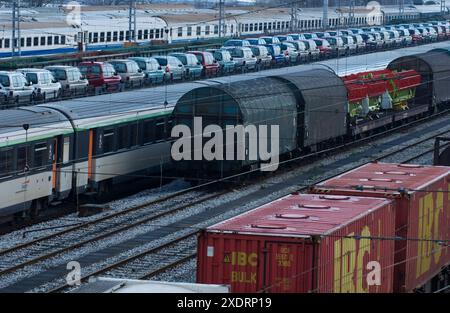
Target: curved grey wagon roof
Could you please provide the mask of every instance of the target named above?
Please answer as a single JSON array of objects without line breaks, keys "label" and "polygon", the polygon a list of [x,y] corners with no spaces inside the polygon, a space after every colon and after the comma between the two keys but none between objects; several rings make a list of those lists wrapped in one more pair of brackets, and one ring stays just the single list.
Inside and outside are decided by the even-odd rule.
[{"label": "curved grey wagon roof", "polygon": [[432,83],[434,94],[434,102],[437,103],[445,102],[450,100],[450,53],[443,51],[445,49],[435,49],[427,53],[405,56],[393,60],[388,66],[389,69],[397,70],[406,69],[413,69],[420,73],[424,83],[428,82]]},{"label": "curved grey wagon roof", "polygon": [[[51,109],[33,106],[35,107],[26,107],[13,110],[2,110],[0,113],[0,147],[31,141],[43,139],[63,134],[72,133],[73,129],[68,119],[61,113]],[[29,127],[28,131],[25,131],[24,126],[27,123]]]},{"label": "curved grey wagon roof", "polygon": [[346,126],[347,90],[343,83],[342,79],[333,72],[328,69],[317,69],[275,76],[277,78],[285,82],[287,81],[296,95],[298,103],[301,105],[299,112],[304,114],[304,128],[309,130],[304,136],[305,145],[314,144],[332,138],[336,138],[345,134],[346,130]]}]

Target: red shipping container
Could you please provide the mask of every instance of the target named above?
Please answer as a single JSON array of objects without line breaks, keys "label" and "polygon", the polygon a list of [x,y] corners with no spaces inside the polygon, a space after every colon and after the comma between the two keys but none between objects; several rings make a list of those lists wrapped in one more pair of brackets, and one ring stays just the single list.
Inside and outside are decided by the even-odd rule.
[{"label": "red shipping container", "polygon": [[[199,237],[198,252],[197,279],[198,283],[215,283],[231,285],[231,292],[392,292],[393,279],[394,241],[384,239],[393,237],[395,233],[394,216],[394,203],[389,199],[305,194],[293,194],[277,200],[258,208],[207,228]],[[379,270],[374,276],[374,269]]]},{"label": "red shipping container", "polygon": [[321,183],[313,188],[312,192],[317,193],[390,198],[396,201],[396,235],[404,240],[396,240],[395,253],[395,261],[396,265],[394,277],[395,283],[394,292],[410,292],[423,285],[433,277],[440,272],[441,268],[450,263],[450,253],[447,242],[438,242],[434,240],[448,240],[450,236],[450,167],[377,163],[370,163],[334,178]]}]

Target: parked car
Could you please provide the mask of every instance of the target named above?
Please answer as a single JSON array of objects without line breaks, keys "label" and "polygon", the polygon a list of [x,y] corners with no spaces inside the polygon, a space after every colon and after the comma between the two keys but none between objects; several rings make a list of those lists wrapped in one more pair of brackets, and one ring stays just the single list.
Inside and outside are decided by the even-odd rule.
[{"label": "parked car", "polygon": [[254,56],[250,47],[231,47],[233,48],[228,48],[228,50],[236,63],[236,69],[241,71],[242,72],[246,72],[250,70],[255,70],[257,65],[257,58]]},{"label": "parked car", "polygon": [[390,34],[386,31],[380,31],[379,33],[384,44],[385,49],[386,48],[391,47],[395,45],[395,40],[391,39],[391,38]]},{"label": "parked car", "polygon": [[327,58],[331,56],[332,54],[332,48],[330,44],[327,39],[323,39],[323,38],[321,39],[314,39],[314,43],[315,43],[320,52],[320,58]]},{"label": "parked car", "polygon": [[437,41],[439,36],[437,31],[432,27],[430,26],[426,26],[428,27],[423,27],[427,30],[430,37],[431,41]]},{"label": "parked car", "polygon": [[304,40],[306,39],[304,35],[302,34],[287,34],[290,36],[295,40]]},{"label": "parked car", "polygon": [[144,74],[144,82],[147,84],[156,84],[164,82],[165,72],[163,68],[161,67],[156,59],[151,57],[132,57],[128,59],[135,61]]},{"label": "parked car", "polygon": [[416,44],[420,43],[424,41],[424,39],[421,33],[418,29],[414,28],[410,28],[406,30],[408,30],[411,37],[412,37],[412,41],[415,45]]},{"label": "parked car", "polygon": [[258,70],[263,69],[265,69],[270,67],[272,62],[272,58],[266,46],[258,45],[256,46],[252,46],[250,47],[254,56],[256,57]]},{"label": "parked car", "polygon": [[295,64],[296,63],[300,60],[300,55],[297,50],[295,46],[291,43],[285,41],[281,43],[281,48],[282,52],[285,56],[287,63]]},{"label": "parked car", "polygon": [[267,49],[272,58],[272,65],[277,66],[285,65],[286,63],[286,59],[284,55],[282,53],[281,48],[279,45],[273,44],[268,44],[264,46],[267,48]]},{"label": "parked car", "polygon": [[357,52],[365,51],[366,49],[366,44],[362,36],[363,35],[357,34],[350,35],[353,39],[356,45],[356,48]]},{"label": "parked car", "polygon": [[[198,61],[199,61],[203,68],[202,76],[205,77],[209,77],[216,76],[219,74],[220,70],[220,65],[215,60],[213,56],[210,52],[202,51],[194,51],[192,52],[188,52],[195,55]],[[247,46],[246,50],[247,49],[251,50]],[[241,48],[245,48],[243,47],[238,47]]]},{"label": "parked car", "polygon": [[181,80],[184,78],[184,74],[185,72],[184,67],[180,60],[175,57],[171,56],[155,56],[154,58],[156,59],[159,65],[163,70],[164,68],[165,74],[164,81],[168,81]]},{"label": "parked car", "polygon": [[330,45],[332,52],[333,55],[338,56],[345,55],[347,52],[347,48],[344,44],[344,42],[342,38],[338,36],[334,36],[336,37],[327,37],[326,39]]},{"label": "parked car", "polygon": [[10,104],[32,103],[34,99],[34,88],[21,73],[4,71],[0,71],[0,104],[2,107],[6,107]]},{"label": "parked car", "polygon": [[104,62],[90,62],[83,62],[79,63],[78,67],[81,73],[86,77],[88,81],[90,86],[94,89],[103,92],[107,92],[119,90],[121,89],[121,77],[117,73],[112,65],[108,63]]},{"label": "parked car", "polygon": [[235,71],[236,63],[233,59],[231,55],[230,51],[229,51],[225,49],[208,49],[207,51],[213,54],[213,56],[216,61],[220,66],[220,73],[223,75],[229,74],[234,72]]},{"label": "parked car", "polygon": [[314,33],[303,33],[303,36],[307,39],[316,39],[319,37]]},{"label": "parked car", "polygon": [[356,53],[357,47],[356,43],[354,41],[352,36],[348,35],[343,35],[338,37],[342,38],[343,43],[347,50],[347,54],[352,54]]},{"label": "parked car", "polygon": [[185,70],[184,74],[184,78],[187,79],[194,79],[202,77],[203,67],[200,62],[197,58],[196,55],[189,53],[171,53],[170,56],[173,56],[180,60],[183,65]]},{"label": "parked car", "polygon": [[361,35],[366,45],[366,49],[372,50],[376,50],[381,48],[383,44],[384,43],[380,40],[377,40],[375,36],[371,33],[365,33]]},{"label": "parked car", "polygon": [[310,54],[304,42],[299,40],[294,40],[292,41],[285,41],[294,45],[299,55],[299,61],[307,61],[309,58],[309,54]]},{"label": "parked car", "polygon": [[321,53],[319,48],[314,40],[310,39],[309,40],[305,39],[306,40],[299,40],[299,42],[301,42],[305,45],[306,49],[309,54],[309,60],[316,60],[320,58],[321,57]]},{"label": "parked car", "polygon": [[230,39],[225,42],[223,46],[226,47],[238,47],[249,46],[251,45],[249,41],[248,40],[234,39]]},{"label": "parked car", "polygon": [[61,83],[62,89],[62,95],[67,96],[86,95],[88,92],[89,83],[87,79],[81,72],[78,67],[68,66],[48,66],[44,68],[49,70],[53,75],[56,80]]},{"label": "parked car", "polygon": [[398,33],[399,33],[400,37],[402,40],[402,44],[404,45],[408,45],[412,44],[412,37],[410,35],[408,30],[404,29],[397,29]]},{"label": "parked car", "polygon": [[128,60],[116,59],[109,62],[113,66],[115,70],[121,77],[121,81],[125,86],[129,88],[137,87],[142,87],[144,84],[144,79],[145,75],[134,60]]},{"label": "parked car", "polygon": [[248,38],[246,39],[251,45],[255,46],[253,45],[262,45],[267,44],[265,40],[261,38]]},{"label": "parked car", "polygon": [[51,99],[59,99],[62,94],[62,88],[61,84],[54,78],[51,72],[45,69],[26,68],[24,69],[18,69],[18,72],[22,73],[30,84],[33,86],[35,91],[34,96],[36,100],[41,100],[43,101]]},{"label": "parked car", "polygon": [[276,36],[281,43],[285,41],[292,41],[295,39],[292,36],[288,35],[278,35]]},{"label": "parked car", "polygon": [[391,41],[393,41],[394,45],[399,46],[403,44],[404,43],[403,39],[400,35],[399,31],[397,30],[389,30],[385,31],[389,34]]},{"label": "parked car", "polygon": [[276,44],[280,45],[281,44],[280,40],[276,37],[268,36],[264,36],[259,38],[263,38],[261,39],[265,40],[266,44]]}]

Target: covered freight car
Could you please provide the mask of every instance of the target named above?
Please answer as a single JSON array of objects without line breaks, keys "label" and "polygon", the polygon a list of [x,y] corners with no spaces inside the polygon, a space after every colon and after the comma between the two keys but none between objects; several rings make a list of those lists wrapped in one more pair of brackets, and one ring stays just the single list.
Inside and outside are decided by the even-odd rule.
[{"label": "covered freight car", "polygon": [[297,99],[298,117],[298,146],[302,148],[309,147],[314,150],[323,146],[328,142],[338,140],[346,135],[347,131],[347,111],[346,107],[347,99],[347,91],[340,77],[330,70],[318,68],[316,69],[276,76],[279,79],[288,83]]},{"label": "covered freight car", "polygon": [[430,109],[434,109],[438,105],[444,105],[450,101],[450,54],[441,49],[437,49],[424,53],[401,57],[394,60],[388,65],[388,69],[399,71],[408,70],[414,70],[420,74],[423,82],[416,88],[416,96],[414,100],[415,104],[426,104],[430,106]]},{"label": "covered freight car", "polygon": [[[316,185],[311,192],[316,193],[389,198],[395,200],[396,206],[396,234],[397,238],[395,246],[395,292],[411,292],[427,283],[446,266],[450,265],[450,254],[448,242],[450,235],[450,198],[448,192],[450,188],[450,168],[416,165],[410,165],[378,163],[371,163]],[[426,286],[427,291],[436,290],[444,286],[438,286],[443,282],[437,279]]]},{"label": "covered freight car", "polygon": [[[380,238],[393,238],[395,231],[393,202],[387,199],[305,194],[292,194],[263,206],[207,228],[199,237],[198,252],[197,281],[201,283],[216,284],[229,284],[233,292],[392,292],[394,253],[394,241]],[[373,276],[373,267],[382,270]]]},{"label": "covered freight car", "polygon": [[[297,101],[291,89],[283,82],[274,78],[263,77],[261,78],[197,88],[186,93],[180,98],[173,112],[174,126],[185,125],[189,127],[192,141],[190,156],[183,158],[177,164],[178,168],[195,173],[204,173],[217,174],[221,176],[225,173],[235,172],[260,164],[259,154],[254,158],[251,146],[253,138],[246,132],[241,145],[236,144],[239,138],[238,131],[232,138],[233,142],[229,143],[223,135],[223,156],[212,160],[205,160],[201,150],[212,135],[206,131],[209,127],[220,127],[225,135],[226,127],[242,126],[246,128],[254,126],[261,133],[261,127],[267,127],[267,133],[260,139],[266,141],[269,150],[273,144],[270,142],[272,126],[277,126],[279,130],[279,154],[284,154],[293,151],[297,148]],[[234,151],[231,157],[226,155],[232,147]],[[194,142],[200,138],[200,146]],[[242,151],[246,154],[242,156],[238,151]],[[199,157],[194,154],[200,152]]]}]

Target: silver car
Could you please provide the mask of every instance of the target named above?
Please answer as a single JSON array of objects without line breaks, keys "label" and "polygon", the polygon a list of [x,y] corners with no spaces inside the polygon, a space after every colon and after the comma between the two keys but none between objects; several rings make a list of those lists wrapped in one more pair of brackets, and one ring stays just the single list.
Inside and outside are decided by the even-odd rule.
[{"label": "silver car", "polygon": [[108,62],[112,65],[117,73],[121,76],[122,80],[121,82],[128,88],[132,88],[137,86],[141,87],[144,85],[144,81],[145,75],[136,62],[132,60],[119,60],[115,59],[117,60],[112,60]]},{"label": "silver car", "polygon": [[0,104],[2,107],[7,106],[10,104],[30,103],[33,101],[34,93],[34,89],[31,85],[21,73],[14,72],[0,71]]},{"label": "silver car", "polygon": [[49,70],[53,75],[56,80],[61,83],[62,89],[62,94],[65,96],[70,96],[83,95],[87,94],[88,90],[89,83],[87,79],[85,78],[77,67],[67,66],[49,66],[44,68]]},{"label": "silver car", "polygon": [[61,97],[62,93],[62,88],[61,84],[54,78],[52,74],[49,70],[43,69],[26,68],[24,69],[18,69],[17,71],[23,74],[29,83],[34,87],[35,91],[35,99],[44,101],[50,99],[57,99]]},{"label": "silver car", "polygon": [[257,58],[257,65],[258,69],[270,68],[272,62],[272,58],[267,49],[265,46],[255,45],[257,46],[252,46],[250,47],[254,56]]},{"label": "silver car", "polygon": [[225,47],[225,49],[229,50],[231,55],[236,63],[236,68],[242,70],[240,71],[245,72],[249,70],[255,70],[256,68],[257,63],[257,59],[253,54],[252,50],[248,47]]}]

